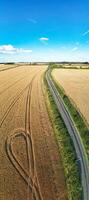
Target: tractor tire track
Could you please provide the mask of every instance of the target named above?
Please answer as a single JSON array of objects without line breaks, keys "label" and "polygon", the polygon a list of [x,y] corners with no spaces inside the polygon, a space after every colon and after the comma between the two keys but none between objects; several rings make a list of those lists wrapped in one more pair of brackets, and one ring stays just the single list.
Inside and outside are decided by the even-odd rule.
[{"label": "tractor tire track", "polygon": [[22,80],[26,79],[24,78],[25,77],[21,78],[18,80],[14,82],[14,83],[7,87],[3,90],[0,92],[0,96],[1,95],[9,89],[16,85],[18,83]]},{"label": "tractor tire track", "polygon": [[[4,87],[7,86],[8,82],[8,80],[5,80],[4,84],[3,82],[3,78],[6,78],[3,76],[1,76],[0,85],[0,90],[4,85]],[[13,80],[13,76],[9,77],[9,80],[12,81]],[[22,72],[19,72],[16,77],[16,78],[20,76],[18,75],[23,75],[20,73]],[[1,74],[0,73],[0,75],[1,75]],[[23,77],[24,76],[22,76],[22,77]]]},{"label": "tractor tire track", "polygon": [[[43,199],[41,195],[40,189],[39,188],[38,179],[36,171],[35,162],[35,158],[33,145],[31,133],[30,126],[30,111],[31,97],[32,83],[36,76],[36,74],[32,79],[30,83],[24,88],[18,96],[11,104],[8,108],[7,111],[4,116],[1,122],[1,127],[2,125],[10,111],[15,104],[21,96],[26,89],[28,89],[26,102],[25,117],[25,130],[23,133],[21,130],[18,132],[7,138],[6,143],[6,151],[9,158],[12,163],[21,176],[25,181],[28,185],[28,200],[29,198],[29,188],[31,192],[32,190],[32,199],[41,200]],[[16,157],[13,150],[12,141],[14,141],[15,138],[19,136],[24,136],[24,137],[26,141],[26,147],[28,163],[28,174],[26,171],[21,165],[21,164]]]},{"label": "tractor tire track", "polygon": [[[27,99],[26,106],[25,121],[25,131],[26,133],[29,132],[31,144],[31,151],[29,154],[29,145],[28,136],[27,138],[27,142],[26,140],[27,144],[27,148],[28,162],[29,170],[29,174],[32,174],[33,180],[34,183],[33,184],[33,193],[34,191],[34,184],[38,184],[37,185],[37,187],[39,192],[39,196],[41,200],[43,199],[41,193],[38,179],[36,170],[35,159],[35,155],[34,150],[33,146],[34,147],[32,138],[31,129],[30,122],[31,124],[31,111],[30,113],[31,109],[31,96],[32,86],[32,82],[28,90]],[[37,182],[38,183],[35,183],[35,177]],[[32,196],[33,198],[33,194],[32,192]],[[28,198],[29,200],[29,196],[28,194]],[[29,195],[29,190],[28,193]],[[27,126],[28,124],[28,128]],[[35,198],[36,200],[36,197]]]},{"label": "tractor tire track", "polygon": [[[9,105],[1,120],[0,125],[0,129],[3,124],[6,118],[13,107],[17,102],[23,94],[28,88],[30,83],[32,82],[33,78],[32,79],[28,85],[22,90],[21,91],[14,100],[13,99],[10,105]],[[35,76],[36,76],[36,75],[35,74]]]},{"label": "tractor tire track", "polygon": [[[13,140],[17,137],[21,136],[22,138],[22,135],[25,139],[25,141],[27,136],[29,141],[30,141],[30,139],[29,134],[26,133],[20,130],[18,131],[21,133],[18,133],[18,132],[14,134],[10,137],[7,138],[5,145],[6,151],[9,158],[11,162],[22,178],[23,178],[27,185],[29,185],[29,188],[32,192],[33,188],[33,180],[30,174],[30,178],[28,173],[23,167],[22,165],[21,167],[21,164],[15,155],[13,149]],[[34,194],[36,194],[36,198],[37,200],[41,200],[38,188],[36,184],[34,182]],[[29,180],[28,182],[28,178],[29,176]]]},{"label": "tractor tire track", "polygon": [[[9,89],[16,85],[17,83],[21,81],[26,79],[25,75],[24,77],[23,75],[21,78],[17,80],[12,84],[11,84],[0,92],[0,96],[1,95]],[[7,84],[6,82],[4,85],[0,84],[0,87],[8,85]],[[20,75],[21,75],[21,73],[17,74]],[[32,75],[32,73],[29,74]],[[13,81],[13,78],[12,79]]]}]

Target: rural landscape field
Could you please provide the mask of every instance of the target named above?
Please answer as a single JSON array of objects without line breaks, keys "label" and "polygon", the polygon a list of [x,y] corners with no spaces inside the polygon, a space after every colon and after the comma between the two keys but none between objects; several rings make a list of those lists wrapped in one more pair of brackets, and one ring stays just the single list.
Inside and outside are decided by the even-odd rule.
[{"label": "rural landscape field", "polygon": [[4,0],[0,2],[0,200],[89,200],[89,0],[44,0]]},{"label": "rural landscape field", "polygon": [[34,66],[26,65],[11,69],[7,69],[4,71],[0,71],[0,200],[6,200],[33,199],[33,197],[38,200],[42,200],[43,199],[48,200],[61,199],[61,200],[66,198],[66,189],[65,182],[64,173],[60,157],[57,147],[51,124],[48,115],[45,102],[44,93],[44,86],[42,80],[43,75],[47,68],[47,66]]},{"label": "rural landscape field", "polygon": [[72,100],[77,107],[88,123],[89,125],[89,91],[88,93],[89,89],[89,69],[71,69],[71,66],[70,69],[55,69],[52,73],[52,74],[54,78],[57,82],[58,83],[63,87],[66,93]]},{"label": "rural landscape field", "polygon": [[[88,136],[84,138],[86,130],[88,134],[88,121],[87,117],[89,117],[87,109],[88,101],[88,93],[87,95],[89,75],[88,70],[88,65],[85,65],[85,69],[79,69],[78,65],[74,64],[75,69],[70,69],[68,66],[55,64],[43,64],[19,63],[13,64],[1,64],[0,67],[0,153],[0,200],[17,200],[21,199],[32,200],[71,200],[74,195],[80,200],[84,195],[84,200],[88,198],[88,175],[86,179],[88,168],[88,161],[85,156],[89,157]],[[65,101],[65,93],[77,110],[74,112],[74,116],[72,116],[70,103],[68,107],[68,112],[62,103],[60,97]],[[72,119],[68,116],[69,111],[72,117],[77,116],[76,120],[72,123]],[[81,138],[77,138],[79,133],[75,127],[77,127],[80,133]],[[83,125],[82,131],[78,128]],[[80,112],[81,119],[80,118],[77,112]],[[85,143],[83,147],[81,141]],[[82,158],[83,162],[78,160]],[[62,90],[66,91],[63,94]],[[79,118],[80,121],[76,122]],[[79,65],[82,68],[82,64]],[[83,137],[81,136],[83,131]],[[81,164],[81,170],[79,169]],[[83,119],[87,120],[82,121]]]}]

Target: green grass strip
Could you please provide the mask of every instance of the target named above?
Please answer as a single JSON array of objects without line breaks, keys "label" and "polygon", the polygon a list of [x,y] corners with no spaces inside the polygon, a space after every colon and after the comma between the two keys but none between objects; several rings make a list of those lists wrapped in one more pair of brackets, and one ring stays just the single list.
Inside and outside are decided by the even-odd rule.
[{"label": "green grass strip", "polygon": [[61,157],[63,165],[65,176],[67,189],[68,195],[68,200],[82,200],[82,190],[81,179],[79,169],[79,163],[78,165],[76,154],[72,140],[62,119],[60,114],[54,101],[53,96],[52,96],[50,91],[46,80],[44,76],[45,90],[46,103],[50,119],[51,120],[55,135],[59,151],[59,152],[61,155]]},{"label": "green grass strip", "polygon": [[61,85],[57,82],[56,83],[56,79],[55,81],[52,75],[51,76],[52,78],[55,84],[55,85],[61,96],[69,111],[75,123],[80,135],[82,139],[83,143],[86,153],[88,159],[89,161],[89,125],[88,125],[86,120],[85,120],[83,116],[78,109],[74,103],[73,100],[72,100],[67,96],[65,91]]}]

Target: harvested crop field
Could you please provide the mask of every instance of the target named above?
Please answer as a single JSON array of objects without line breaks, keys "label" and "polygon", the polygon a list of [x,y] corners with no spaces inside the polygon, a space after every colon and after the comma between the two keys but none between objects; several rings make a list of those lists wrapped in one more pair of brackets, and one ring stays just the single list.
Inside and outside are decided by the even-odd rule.
[{"label": "harvested crop field", "polygon": [[0,200],[34,200],[32,199],[41,200],[66,200],[66,190],[64,174],[60,157],[55,139],[51,125],[48,115],[45,103],[45,99],[43,93],[43,87],[42,77],[47,67],[45,66],[19,66],[10,70],[0,71]]},{"label": "harvested crop field", "polygon": [[73,101],[76,105],[87,121],[89,125],[89,70],[87,69],[82,70],[82,69],[77,70],[75,69],[56,69],[54,70],[53,70],[52,74],[54,78],[64,89],[66,93]]},{"label": "harvested crop field", "polygon": [[20,66],[20,64],[12,64],[14,65],[10,64],[0,64],[0,72],[3,71],[7,70],[8,69],[12,69],[16,67]]}]

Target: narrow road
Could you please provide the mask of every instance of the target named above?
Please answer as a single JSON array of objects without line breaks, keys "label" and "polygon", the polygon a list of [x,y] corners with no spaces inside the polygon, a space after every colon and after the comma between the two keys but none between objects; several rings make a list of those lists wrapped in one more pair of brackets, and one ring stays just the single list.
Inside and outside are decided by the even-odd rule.
[{"label": "narrow road", "polygon": [[83,199],[85,200],[89,200],[89,169],[88,162],[85,151],[83,144],[80,137],[79,133],[73,120],[64,102],[61,97],[61,96],[58,91],[51,77],[51,73],[49,69],[46,73],[46,79],[50,90],[53,96],[55,102],[57,106],[58,110],[60,113],[70,135],[73,141],[74,146],[76,151],[77,156],[80,167],[81,178],[82,182],[83,192]]}]

